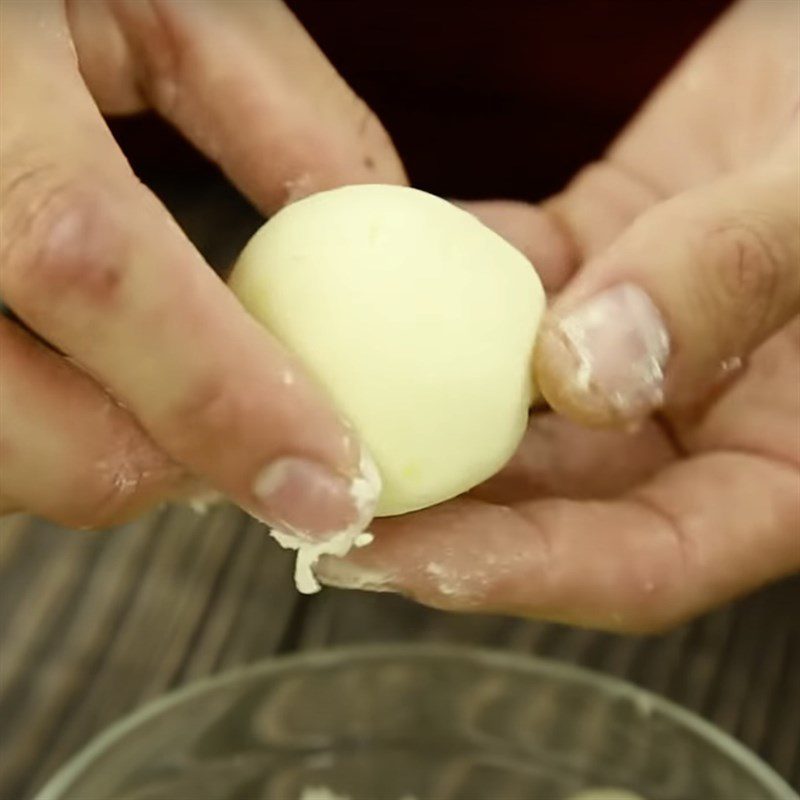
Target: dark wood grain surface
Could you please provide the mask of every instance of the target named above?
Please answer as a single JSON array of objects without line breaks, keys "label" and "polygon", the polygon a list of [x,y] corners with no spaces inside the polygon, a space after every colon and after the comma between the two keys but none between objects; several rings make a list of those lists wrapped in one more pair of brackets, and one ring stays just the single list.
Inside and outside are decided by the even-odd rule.
[{"label": "dark wood grain surface", "polygon": [[449,615],[420,608],[400,598],[328,590],[311,598],[298,597],[291,583],[291,556],[268,540],[263,527],[228,505],[201,516],[186,508],[163,508],[134,523],[109,532],[72,532],[21,515],[0,522],[1,726],[0,799],[28,799],[53,771],[102,729],[150,699],[194,679],[277,654],[338,644],[384,641],[431,641],[469,643],[553,657],[619,675],[682,703],[724,728],[757,752],[791,783],[800,786],[800,580],[788,581],[670,633],[650,638],[613,636],[546,624],[498,617]]}]

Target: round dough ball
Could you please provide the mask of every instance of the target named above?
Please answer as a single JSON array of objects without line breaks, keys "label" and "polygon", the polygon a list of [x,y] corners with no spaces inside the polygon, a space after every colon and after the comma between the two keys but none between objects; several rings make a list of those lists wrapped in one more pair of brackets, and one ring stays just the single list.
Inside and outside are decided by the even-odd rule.
[{"label": "round dough ball", "polygon": [[531,395],[531,357],[545,298],[537,273],[523,255],[470,214],[437,197],[415,189],[385,185],[355,185],[316,194],[282,209],[253,236],[236,264],[229,283],[246,308],[304,363],[359,435],[377,464],[383,484],[376,515],[396,515],[429,506],[463,493],[498,471],[513,454],[525,430]]}]

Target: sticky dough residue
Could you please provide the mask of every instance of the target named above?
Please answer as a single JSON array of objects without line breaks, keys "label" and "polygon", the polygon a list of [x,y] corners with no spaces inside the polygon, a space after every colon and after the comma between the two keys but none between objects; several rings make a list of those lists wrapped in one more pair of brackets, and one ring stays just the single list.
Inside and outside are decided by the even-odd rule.
[{"label": "sticky dough residue", "polygon": [[314,573],[314,567],[321,557],[325,555],[343,557],[353,549],[366,546],[372,542],[374,537],[366,529],[373,516],[381,490],[381,480],[380,475],[371,457],[363,449],[359,464],[359,473],[352,483],[350,491],[357,513],[355,522],[343,530],[335,533],[324,541],[312,542],[294,532],[272,528],[269,533],[283,548],[297,551],[295,570],[295,581],[298,591],[304,594],[314,594],[322,588]]}]

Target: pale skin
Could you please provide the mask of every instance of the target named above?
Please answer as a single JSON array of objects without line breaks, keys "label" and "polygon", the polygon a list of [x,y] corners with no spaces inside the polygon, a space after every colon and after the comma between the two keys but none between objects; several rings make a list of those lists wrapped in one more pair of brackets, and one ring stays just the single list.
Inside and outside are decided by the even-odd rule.
[{"label": "pale skin", "polygon": [[[536,355],[537,380],[558,413],[534,413],[521,451],[505,471],[466,496],[420,513],[374,523],[375,544],[324,568],[340,586],[365,581],[374,588],[403,592],[421,602],[444,609],[509,613],[622,631],[661,629],[800,568],[800,117],[800,7],[790,2],[739,3],[698,43],[597,164],[586,167],[564,191],[538,208],[510,203],[478,204],[473,210],[531,255],[554,299]],[[580,388],[572,355],[559,335],[559,322],[584,300],[620,282],[643,287],[664,317],[671,342],[659,403],[629,407],[627,418],[593,385]]]},{"label": "pale skin", "polygon": [[[506,470],[465,497],[407,517],[375,522],[376,541],[347,559],[377,585],[441,608],[506,612],[619,630],[661,628],[800,568],[800,219],[798,209],[798,13],[794,2],[740,3],[703,39],[598,163],[587,168],[559,195],[537,208],[511,203],[478,204],[472,209],[531,256],[554,298],[535,357],[537,381],[555,411],[534,414],[522,449]],[[2,510],[26,509],[70,525],[99,527],[134,515],[154,503],[214,487],[266,520],[298,508],[309,531],[329,529],[349,516],[335,481],[284,487],[280,509],[256,492],[263,464],[298,455],[343,480],[353,477],[358,448],[300,366],[243,313],[154,198],[136,182],[102,122],[101,112],[127,113],[152,105],[221,165],[242,191],[268,213],[301,191],[361,180],[400,182],[404,172],[386,136],[280,3],[50,2],[2,5],[2,244],[0,296],[51,349],[5,318],[0,320],[2,427]],[[620,407],[601,384],[575,382],[578,366],[562,334],[561,321],[588,299],[621,283],[641,288],[666,324],[670,347],[658,389]]]}]

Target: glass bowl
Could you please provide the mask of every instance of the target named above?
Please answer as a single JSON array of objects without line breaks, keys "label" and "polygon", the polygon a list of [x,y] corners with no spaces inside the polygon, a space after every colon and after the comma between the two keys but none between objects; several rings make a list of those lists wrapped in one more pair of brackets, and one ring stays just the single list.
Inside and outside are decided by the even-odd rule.
[{"label": "glass bowl", "polygon": [[37,800],[295,800],[330,797],[362,800],[566,800],[583,790],[602,787],[634,792],[649,800],[798,800],[797,795],[761,761],[719,730],[671,703],[615,679],[570,666],[521,655],[450,646],[400,645],[348,648],[283,657],[199,682],[153,703],[109,729],[50,780]]}]

